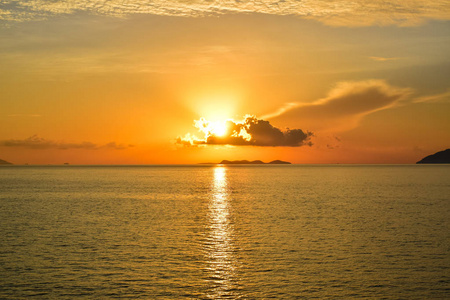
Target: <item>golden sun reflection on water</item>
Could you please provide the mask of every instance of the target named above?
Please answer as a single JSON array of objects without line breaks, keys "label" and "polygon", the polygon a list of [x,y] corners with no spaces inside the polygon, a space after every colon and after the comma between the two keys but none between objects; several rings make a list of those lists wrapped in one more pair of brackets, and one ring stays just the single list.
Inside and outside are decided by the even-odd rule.
[{"label": "golden sun reflection on water", "polygon": [[210,287],[207,297],[212,299],[229,298],[234,298],[238,297],[237,293],[236,278],[236,274],[237,261],[234,253],[233,236],[233,226],[230,217],[229,190],[225,167],[218,167],[214,169],[214,175],[212,185],[212,191],[208,207],[208,221],[209,233],[204,246],[205,254],[207,258],[208,284]]}]

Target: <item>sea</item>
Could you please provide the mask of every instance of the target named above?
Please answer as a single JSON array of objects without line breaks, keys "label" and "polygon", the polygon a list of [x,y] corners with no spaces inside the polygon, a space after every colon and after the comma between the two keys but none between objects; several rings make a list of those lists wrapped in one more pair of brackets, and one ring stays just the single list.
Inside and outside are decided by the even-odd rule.
[{"label": "sea", "polygon": [[450,165],[172,165],[128,166],[66,166],[5,166],[0,168],[0,299],[281,299],[450,299]]}]

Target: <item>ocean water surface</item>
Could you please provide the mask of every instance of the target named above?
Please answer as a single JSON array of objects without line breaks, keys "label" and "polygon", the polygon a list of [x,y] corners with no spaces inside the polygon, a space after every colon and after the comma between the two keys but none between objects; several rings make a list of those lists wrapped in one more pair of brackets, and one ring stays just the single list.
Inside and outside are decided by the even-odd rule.
[{"label": "ocean water surface", "polygon": [[450,293],[450,166],[438,165],[253,165],[249,166],[194,165],[190,166],[6,166],[0,168],[0,299],[43,298],[67,299],[78,298],[207,299],[310,299],[314,298],[431,299],[449,299]]}]

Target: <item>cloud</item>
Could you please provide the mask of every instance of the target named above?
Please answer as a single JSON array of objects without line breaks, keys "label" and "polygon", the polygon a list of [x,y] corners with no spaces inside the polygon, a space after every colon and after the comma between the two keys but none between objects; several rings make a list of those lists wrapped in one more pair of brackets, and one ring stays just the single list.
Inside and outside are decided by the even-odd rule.
[{"label": "cloud", "polygon": [[195,126],[204,134],[204,138],[200,139],[192,135],[188,134],[183,138],[179,137],[176,143],[187,146],[198,145],[224,145],[247,146],[278,146],[297,147],[305,145],[312,145],[310,138],[313,133],[299,129],[287,129],[283,131],[273,126],[267,121],[251,116],[247,115],[243,121],[239,122],[230,120],[226,121],[223,134],[216,133],[214,124],[202,118],[195,122]]},{"label": "cloud", "polygon": [[[201,119],[195,122],[195,126],[205,137],[199,138],[194,135],[188,134],[184,138],[178,137],[177,144],[188,146],[205,145],[227,145],[280,146],[297,147],[305,145],[312,145],[311,138],[314,134],[310,131],[304,131],[300,129],[287,129],[283,131],[273,125],[267,120],[310,129],[315,132],[336,132],[345,131],[357,127],[362,118],[375,112],[400,105],[411,95],[412,90],[408,88],[401,88],[390,85],[382,80],[368,80],[362,81],[340,82],[331,90],[325,98],[309,103],[288,103],[272,113],[259,118],[252,116],[246,116],[244,120],[240,122],[228,120],[225,124],[225,130],[221,130],[221,124]],[[328,138],[327,147],[331,149],[339,146],[340,140],[337,136],[332,138]],[[425,100],[432,101],[450,95],[446,93]]]},{"label": "cloud", "polygon": [[281,107],[273,113],[267,114],[261,117],[263,119],[267,119],[275,117],[281,115],[290,110],[294,108],[299,106],[299,103],[291,102],[293,103],[286,103]]},{"label": "cloud", "polygon": [[92,14],[105,15],[120,17],[136,14],[150,14],[157,15],[193,17],[224,14],[229,13],[259,13],[277,15],[292,15],[317,20],[326,24],[336,26],[349,26],[394,25],[407,26],[420,24],[430,19],[450,20],[450,3],[446,0],[398,0],[384,1],[362,0],[337,0],[333,1],[313,0],[264,0],[256,1],[182,0],[169,1],[163,0],[146,1],[136,0],[32,0],[4,0],[0,5],[0,19],[7,21],[24,21],[36,19],[44,19],[56,15],[67,15],[82,11],[86,11]]},{"label": "cloud", "polygon": [[130,144],[127,145],[123,144],[118,144],[115,142],[111,142],[99,147],[100,148],[106,148],[119,150],[126,149],[132,147],[134,147],[134,145]]},{"label": "cloud", "polygon": [[379,61],[379,62],[383,62],[395,60],[399,60],[401,58],[397,57],[382,57],[370,56],[372,57],[368,57],[372,60]]},{"label": "cloud", "polygon": [[117,144],[113,142],[103,145],[99,145],[89,142],[74,143],[70,143],[54,141],[39,137],[37,134],[22,140],[12,139],[0,141],[0,146],[7,147],[18,147],[30,149],[58,149],[62,150],[73,149],[80,149],[95,150],[104,148],[107,149],[115,149],[119,150],[121,149],[125,149],[129,147],[133,147],[133,145],[127,145]]},{"label": "cloud", "polygon": [[9,114],[11,115],[7,115],[7,117],[34,117],[32,118],[36,117],[40,117],[43,115],[35,114]]},{"label": "cloud", "polygon": [[302,126],[306,126],[314,130],[324,130],[343,131],[356,127],[361,119],[365,116],[374,112],[393,107],[397,105],[412,93],[411,89],[394,87],[381,80],[367,80],[369,81],[349,82],[344,82],[338,83],[336,87],[330,91],[327,97],[308,104],[298,104],[297,106],[289,105],[292,107],[287,110],[282,110],[280,114],[273,114],[270,120],[281,121],[291,124],[301,123]]},{"label": "cloud", "polygon": [[449,91],[440,94],[430,95],[416,98],[413,102],[416,103],[445,103],[450,102],[450,90],[447,90]]}]

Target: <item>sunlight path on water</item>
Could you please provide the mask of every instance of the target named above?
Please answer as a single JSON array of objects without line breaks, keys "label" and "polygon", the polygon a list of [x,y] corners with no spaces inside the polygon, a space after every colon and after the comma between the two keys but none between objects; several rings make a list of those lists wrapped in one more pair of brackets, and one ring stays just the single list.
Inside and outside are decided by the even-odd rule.
[{"label": "sunlight path on water", "polygon": [[212,299],[231,298],[235,299],[240,297],[237,293],[236,278],[236,274],[237,260],[234,253],[233,234],[233,226],[230,217],[229,190],[225,167],[216,167],[214,171],[212,186],[212,191],[208,207],[208,222],[209,232],[204,246],[204,250],[207,262],[207,270],[208,290],[207,297]]}]

